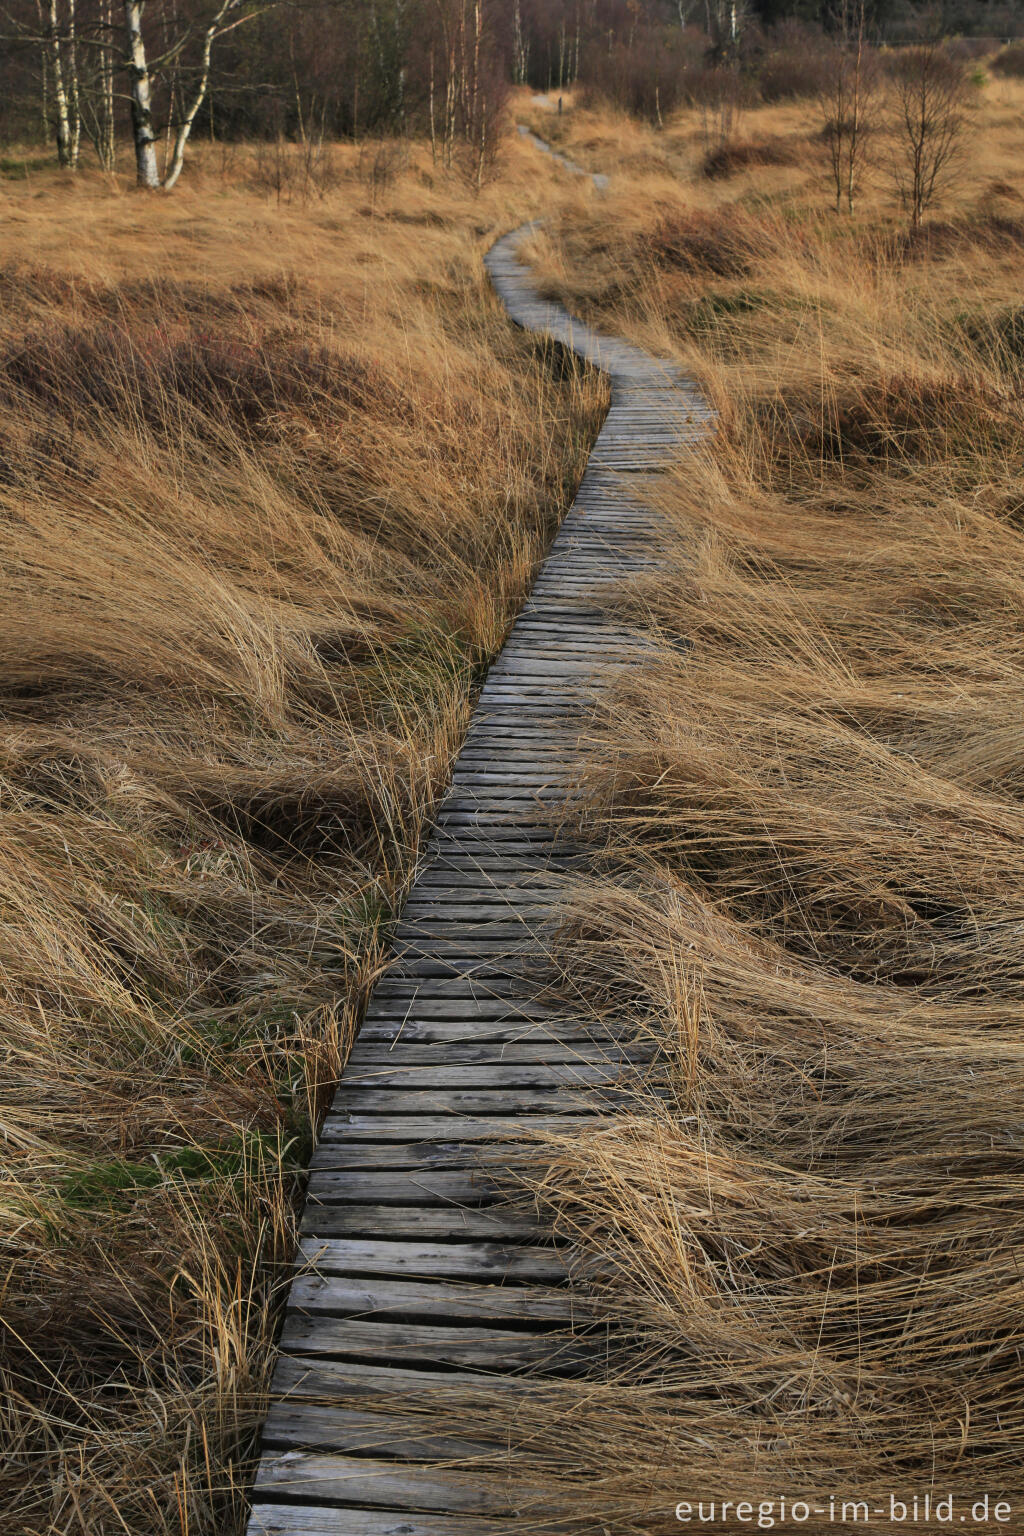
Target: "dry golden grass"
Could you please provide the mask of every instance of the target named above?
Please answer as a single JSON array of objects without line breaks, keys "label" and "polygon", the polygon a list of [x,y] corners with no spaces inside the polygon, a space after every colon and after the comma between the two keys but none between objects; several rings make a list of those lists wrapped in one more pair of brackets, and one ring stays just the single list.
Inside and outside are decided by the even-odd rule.
[{"label": "dry golden grass", "polygon": [[[1024,423],[1020,293],[1024,153],[1009,138],[1005,104],[1020,88],[998,83],[981,103],[974,152],[986,175],[949,199],[922,240],[908,245],[880,181],[853,223],[832,217],[822,162],[749,171],[712,184],[673,158],[698,141],[699,125],[685,114],[661,135],[591,113],[561,119],[561,142],[614,172],[607,207],[580,201],[534,241],[545,284],[597,320],[693,367],[722,412],[718,435],[658,487],[668,537],[665,573],[622,596],[625,608],[666,642],[656,663],[596,708],[583,826],[609,845],[607,880],[580,894],[561,955],[562,984],[582,1007],[628,1018],[664,1045],[667,1097],[553,1147],[541,1192],[563,1225],[612,1271],[599,1290],[620,1331],[609,1379],[563,1401],[547,1465],[576,1485],[572,1509],[616,1530],[668,1530],[677,1500],[719,1502],[716,1530],[743,1531],[734,1501],[774,1501],[775,1530],[859,1529],[855,1519],[781,1520],[777,1500],[862,1499],[888,1510],[889,1495],[953,1494],[958,1518],[985,1492],[1014,1506],[1001,1531],[1024,1529],[1021,1257],[1024,1246],[1024,807]],[[804,108],[760,114],[755,136],[811,131]]]},{"label": "dry golden grass", "polygon": [[[932,1491],[1010,1499],[1021,1519],[1021,988],[1024,972],[1022,561],[1019,85],[987,86],[974,133],[985,176],[947,201],[930,236],[907,246],[880,175],[852,223],[832,219],[812,111],[792,105],[745,116],[742,137],[797,145],[798,160],[706,180],[700,121],[685,113],[661,133],[595,113],[538,114],[537,129],[614,178],[607,200],[559,182],[521,146],[480,202],[432,176],[426,158],[337,154],[315,177],[255,155],[207,152],[184,196],[156,204],[87,181],[67,198],[40,172],[4,189],[9,301],[0,333],[7,636],[4,760],[6,1351],[4,1527],[18,1533],[219,1531],[237,1523],[268,1359],[267,1306],[292,1243],[292,1192],[323,1086],[337,1070],[428,807],[459,739],[474,669],[495,645],[593,421],[593,386],[559,386],[483,295],[478,255],[490,232],[558,199],[564,211],[533,248],[544,282],[586,312],[695,368],[723,413],[718,438],[661,486],[671,554],[663,576],[623,596],[624,608],[667,641],[657,663],[597,715],[583,824],[609,842],[608,868],[567,921],[558,982],[584,1008],[629,1017],[665,1046],[664,1097],[543,1152],[540,1198],[603,1264],[598,1291],[615,1325],[608,1377],[517,1403],[518,1473],[591,1530],[671,1530],[677,1500],[868,1498]],[[460,1424],[508,1431],[508,1403],[461,1406]],[[813,1519],[778,1531],[857,1528]]]},{"label": "dry golden grass", "polygon": [[419,150],[333,151],[311,180],[301,159],[204,149],[179,194],[149,199],[85,173],[70,188],[29,158],[27,179],[1,183],[0,524],[4,650],[0,744],[0,983],[3,989],[3,1442],[0,1523],[6,1535],[230,1532],[240,1523],[267,1375],[274,1300],[293,1250],[295,1199],[313,1128],[383,951],[388,919],[415,862],[421,829],[460,739],[477,670],[494,649],[580,470],[601,403],[601,385],[560,369],[508,326],[484,283],[480,257],[490,238],[549,199],[535,156],[511,143],[502,176],[477,200]]}]

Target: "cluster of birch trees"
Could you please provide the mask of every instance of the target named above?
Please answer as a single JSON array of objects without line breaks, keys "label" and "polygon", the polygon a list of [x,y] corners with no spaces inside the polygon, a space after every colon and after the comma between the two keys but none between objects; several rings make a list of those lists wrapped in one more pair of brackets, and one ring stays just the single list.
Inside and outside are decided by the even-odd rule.
[{"label": "cluster of birch trees", "polygon": [[742,100],[760,89],[758,70],[781,60],[794,93],[820,96],[838,209],[852,207],[866,167],[879,150],[886,111],[905,144],[908,170],[900,191],[917,224],[959,150],[964,108],[963,70],[938,47],[916,52],[883,74],[868,36],[878,34],[878,9],[894,0],[822,0],[818,28],[797,27],[787,46],[759,24],[769,8],[796,0],[4,0],[0,57],[0,141],[45,137],[70,173],[90,147],[106,172],[131,152],[141,187],[172,189],[181,175],[190,138],[196,131],[228,141],[254,138],[315,144],[331,137],[417,133],[429,136],[436,163],[463,168],[479,186],[495,152],[508,83],[559,92],[579,82],[653,122],[684,101],[701,109],[709,148],[729,142]]},{"label": "cluster of birch trees", "polygon": [[198,115],[208,98],[215,44],[228,33],[260,14],[262,0],[217,0],[204,10],[186,0],[165,0],[158,6],[147,5],[147,0],[34,0],[33,10],[7,13],[8,44],[36,63],[36,95],[41,133],[54,142],[59,165],[73,172],[78,168],[84,139],[91,144],[104,171],[116,169],[119,134],[129,125],[139,185],[149,189],[172,188],[181,174],[186,148]]},{"label": "cluster of birch trees", "polygon": [[188,141],[195,130],[226,138],[429,132],[439,161],[468,157],[478,178],[493,149],[504,90],[510,81],[558,91],[580,80],[587,55],[609,57],[661,28],[678,29],[706,17],[726,27],[740,0],[7,0],[0,57],[0,139],[45,135],[62,166],[73,172],[89,145],[105,170],[114,170],[130,139],[141,186],[172,188],[181,174]]},{"label": "cluster of birch trees", "polygon": [[38,105],[43,135],[54,139],[59,165],[73,170],[78,166],[83,135],[92,143],[103,167],[112,169],[116,156],[116,135],[113,0],[35,0],[34,16],[12,19],[15,44],[34,42],[38,49]]}]

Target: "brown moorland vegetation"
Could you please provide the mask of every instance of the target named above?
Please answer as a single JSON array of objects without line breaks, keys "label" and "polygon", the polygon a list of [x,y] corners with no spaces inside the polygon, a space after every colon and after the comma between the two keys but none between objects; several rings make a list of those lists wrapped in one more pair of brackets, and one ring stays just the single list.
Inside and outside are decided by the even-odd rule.
[{"label": "brown moorland vegetation", "polygon": [[3,1018],[3,1408],[0,1525],[6,1535],[226,1532],[240,1528],[270,1356],[275,1297],[294,1249],[296,1203],[313,1128],[384,950],[388,921],[416,859],[419,834],[460,740],[476,675],[494,649],[580,471],[603,401],[602,386],[513,333],[486,287],[479,258],[489,239],[557,195],[531,152],[511,143],[502,175],[478,199],[416,147],[333,149],[312,182],[300,150],[203,150],[174,199],[146,199],[86,171],[71,185],[30,154],[24,178],[0,183],[0,564],[4,621],[0,795]]},{"label": "brown moorland vegetation", "polygon": [[658,489],[669,541],[665,573],[622,595],[623,607],[663,641],[658,660],[595,716],[582,825],[608,845],[606,880],[579,894],[560,955],[561,984],[580,1006],[631,1018],[664,1046],[663,1089],[626,1117],[552,1147],[540,1191],[564,1227],[611,1271],[602,1293],[621,1340],[606,1381],[562,1402],[553,1453],[595,1524],[627,1508],[635,1531],[673,1528],[677,1501],[718,1501],[717,1530],[750,1529],[735,1501],[772,1501],[775,1530],[854,1530],[861,1516],[781,1518],[777,1500],[863,1499],[888,1513],[890,1497],[953,1495],[956,1523],[982,1495],[1011,1505],[995,1529],[1021,1528],[1024,1422],[1020,1342],[1024,1106],[1024,735],[1024,421],[1019,278],[1024,229],[1018,84],[998,79],[980,98],[971,151],[985,178],[964,183],[910,241],[880,165],[855,219],[834,217],[813,107],[752,111],[742,133],[803,144],[800,157],[708,184],[698,114],[677,114],[660,134],[594,111],[546,119],[561,148],[613,172],[606,203],[571,206],[536,239],[532,253],[544,284],[576,309],[693,368],[721,413],[718,432]]},{"label": "brown moorland vegetation", "polygon": [[[740,142],[786,146],[708,180],[700,112],[677,113],[659,134],[613,114],[570,110],[535,126],[614,181],[600,204],[515,145],[502,178],[474,200],[415,149],[332,151],[313,182],[298,153],[205,150],[178,199],[154,205],[86,177],[70,190],[34,164],[4,195],[0,477],[6,605],[2,798],[5,927],[4,1528],[24,1535],[237,1529],[302,1166],[325,1085],[337,1070],[484,662],[579,468],[601,392],[512,335],[482,286],[478,254],[492,233],[559,199],[563,212],[533,250],[542,279],[574,306],[696,370],[722,414],[718,435],[661,487],[670,554],[663,576],[622,595],[623,609],[664,641],[655,663],[596,718],[582,821],[609,848],[605,875],[572,903],[552,978],[580,1008],[628,1016],[664,1046],[663,1095],[540,1155],[539,1196],[601,1262],[610,1347],[608,1378],[515,1404],[522,1476],[589,1529],[672,1530],[677,1500],[867,1498],[935,1491],[1019,1503],[1021,1173],[1021,390],[1019,85],[999,78],[981,94],[974,133],[984,181],[962,187],[913,238],[895,212],[881,160],[854,219],[834,219],[815,109],[793,103],[743,112]],[[481,1400],[472,1413],[507,1431],[509,1405]],[[782,1520],[778,1531],[855,1529],[853,1523]]]}]

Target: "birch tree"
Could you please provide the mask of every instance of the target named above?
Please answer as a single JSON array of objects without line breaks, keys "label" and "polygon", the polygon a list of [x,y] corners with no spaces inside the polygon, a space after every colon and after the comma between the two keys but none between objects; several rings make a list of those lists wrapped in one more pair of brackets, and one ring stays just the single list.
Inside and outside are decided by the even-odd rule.
[{"label": "birch tree", "polygon": [[65,169],[77,169],[81,132],[75,27],[75,0],[68,0],[65,15],[61,17],[59,0],[45,0],[45,10],[40,6],[40,18],[43,24],[43,88],[45,113],[47,97],[52,100],[53,124],[59,165]]},{"label": "birch tree", "polygon": [[512,65],[513,82],[518,85],[526,85],[529,66],[529,44],[528,35],[524,30],[521,4],[521,0],[514,0],[513,13]]},{"label": "birch tree", "polygon": [[824,134],[835,195],[835,212],[841,212],[844,201],[851,214],[870,150],[870,141],[877,128],[880,81],[877,59],[866,44],[866,0],[856,0],[852,7],[844,0],[837,17],[840,29],[838,40],[830,47],[820,98],[824,119]]},{"label": "birch tree", "polygon": [[114,33],[112,0],[100,0],[99,17],[101,40],[97,88],[92,99],[95,103],[95,109],[91,116],[90,134],[102,168],[111,173],[116,169],[116,132],[113,53]]},{"label": "birch tree", "polygon": [[[143,22],[146,0],[123,0],[132,126],[138,186],[150,190],[171,190],[179,180],[191,131],[209,89],[213,51],[216,41],[269,7],[251,0],[221,0],[201,21],[184,23],[180,33],[154,62],[148,58]],[[155,82],[161,74],[178,67],[192,54],[191,86],[183,90],[176,121],[169,120],[169,146],[162,175],[158,164],[154,101]]]},{"label": "birch tree", "polygon": [[120,27],[114,25],[112,0],[34,0],[35,26],[30,26],[12,14],[8,19],[15,29],[14,40],[38,45],[40,52],[39,78],[44,136],[54,141],[60,166],[73,170],[78,167],[83,134],[94,144],[102,168],[113,171],[115,155],[115,73],[123,54]]},{"label": "birch tree", "polygon": [[494,56],[491,18],[483,0],[434,0],[436,31],[436,53],[442,69],[442,81],[435,81],[435,48],[430,49],[430,127],[436,155],[438,149],[436,98],[443,94],[443,115],[440,127],[440,152],[444,165],[451,166],[457,158],[478,190],[497,149],[500,121],[505,102],[505,75]]}]

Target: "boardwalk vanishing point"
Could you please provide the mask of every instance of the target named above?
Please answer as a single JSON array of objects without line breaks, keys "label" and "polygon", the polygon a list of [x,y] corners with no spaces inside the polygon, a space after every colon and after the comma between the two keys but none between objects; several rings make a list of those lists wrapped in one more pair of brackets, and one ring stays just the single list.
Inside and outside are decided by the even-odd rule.
[{"label": "boardwalk vanishing point", "polygon": [[[536,1130],[573,1131],[583,1118],[606,1115],[618,1086],[644,1066],[645,1050],[538,1002],[530,974],[543,957],[569,879],[584,870],[588,851],[559,837],[550,815],[579,773],[581,726],[598,690],[643,655],[644,640],[624,626],[608,600],[609,585],[658,563],[658,520],[644,496],[651,481],[706,431],[712,413],[693,383],[676,368],[621,340],[600,335],[539,295],[516,251],[535,226],[526,225],[500,239],[485,259],[490,278],[513,321],[570,349],[609,374],[611,405],[576,496],[509,638],[489,672],[397,931],[394,962],[374,991],[313,1159],[297,1274],[290,1289],[248,1536],[499,1536],[522,1512],[522,1497],[511,1479],[471,1467],[476,1446],[460,1435],[457,1398],[476,1387],[508,1392],[509,1414],[530,1385],[580,1370],[587,1341],[574,1339],[573,1256],[516,1196],[516,1175]],[[430,1419],[403,1409],[416,1394],[449,1388],[453,1407]]]}]

